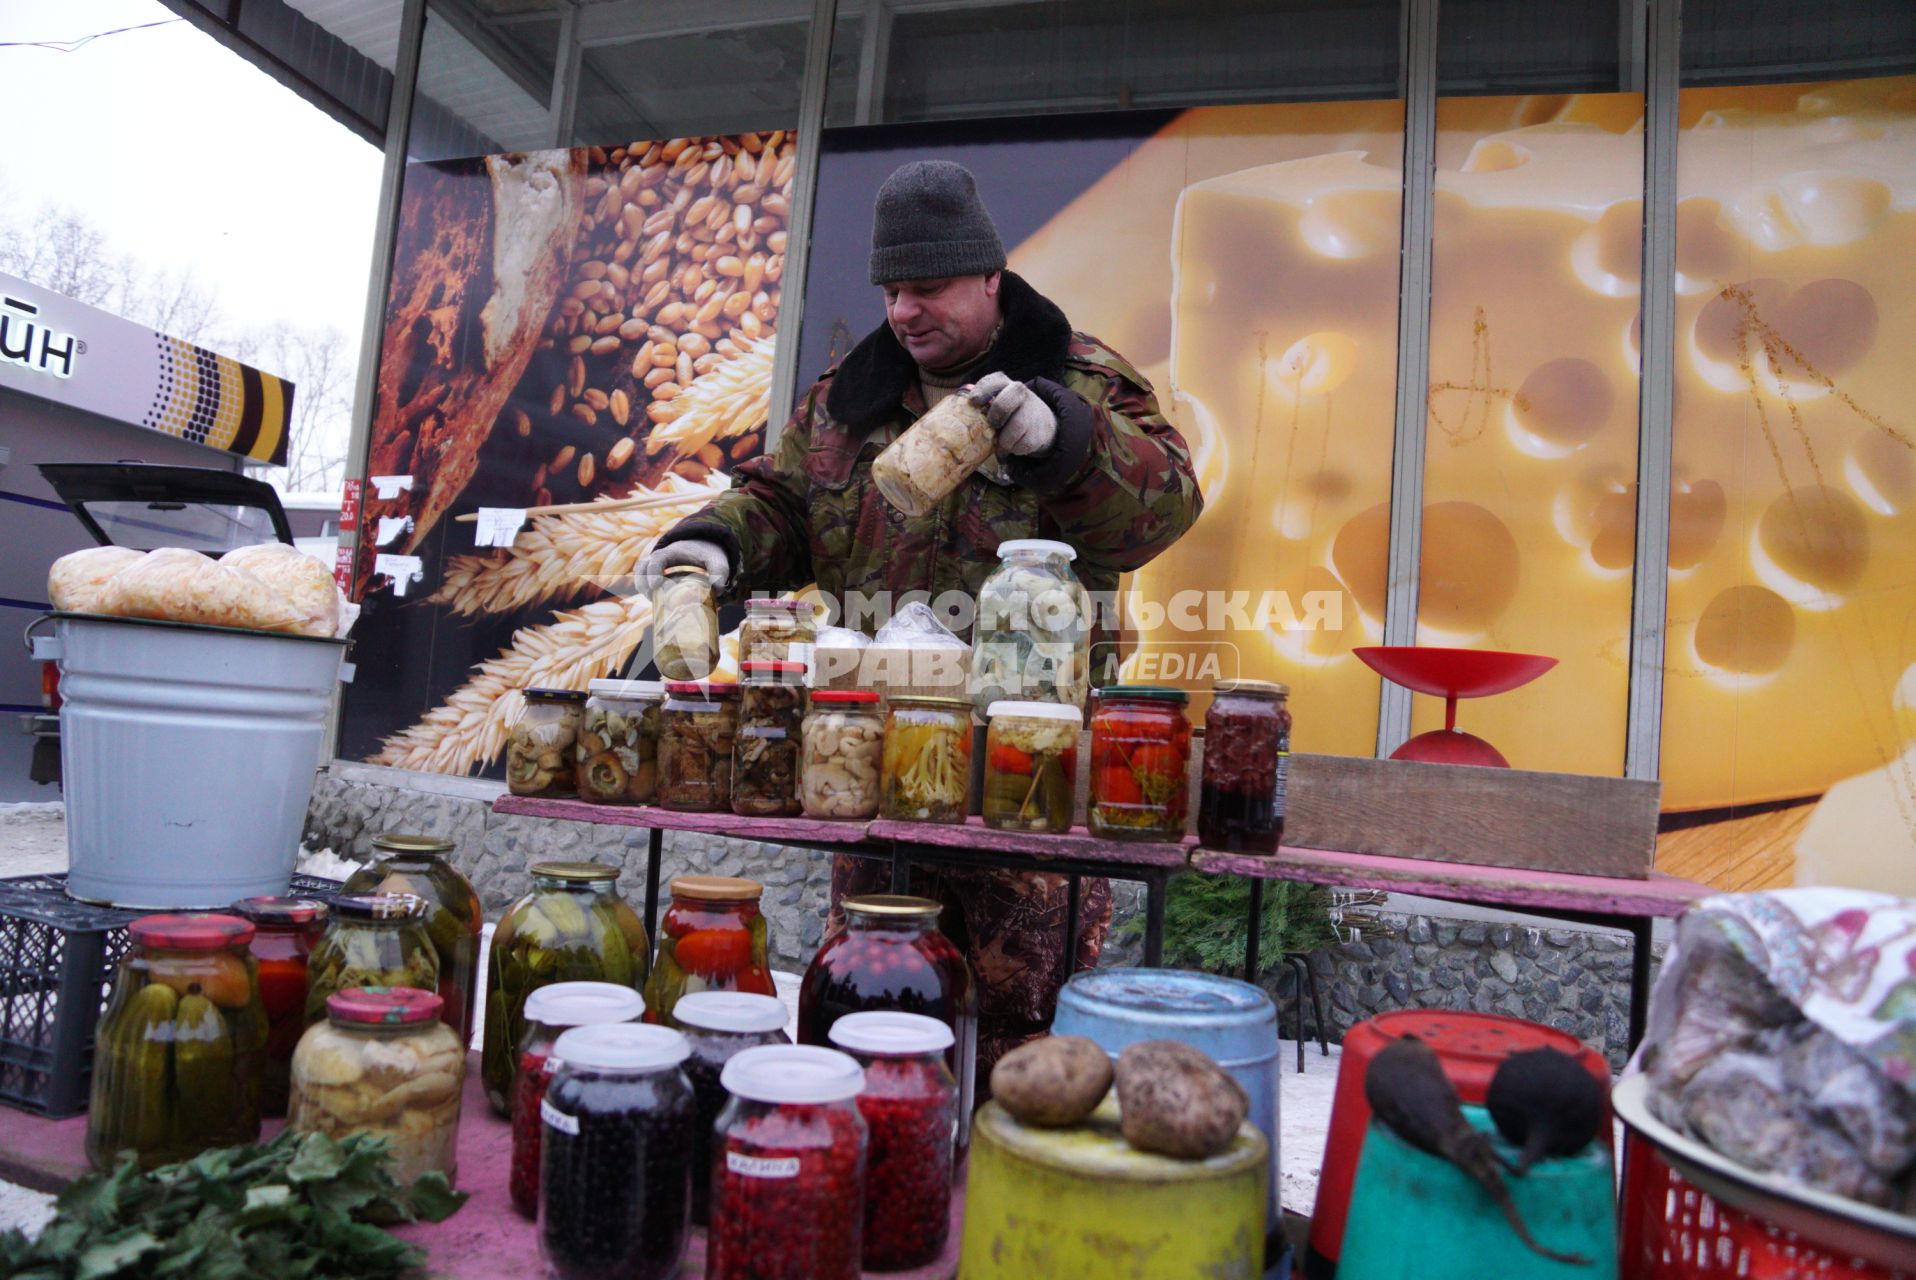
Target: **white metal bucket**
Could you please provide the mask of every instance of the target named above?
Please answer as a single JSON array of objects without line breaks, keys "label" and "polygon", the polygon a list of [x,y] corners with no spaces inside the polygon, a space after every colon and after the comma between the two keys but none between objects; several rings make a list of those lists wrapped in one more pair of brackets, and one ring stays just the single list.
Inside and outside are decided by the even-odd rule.
[{"label": "white metal bucket", "polygon": [[68,893],[85,901],[140,908],[216,908],[248,896],[286,893],[294,868],[323,740],[332,690],[339,679],[346,642],[215,627],[55,613],[54,638],[35,637],[35,655],[59,661],[61,755],[69,860]]}]

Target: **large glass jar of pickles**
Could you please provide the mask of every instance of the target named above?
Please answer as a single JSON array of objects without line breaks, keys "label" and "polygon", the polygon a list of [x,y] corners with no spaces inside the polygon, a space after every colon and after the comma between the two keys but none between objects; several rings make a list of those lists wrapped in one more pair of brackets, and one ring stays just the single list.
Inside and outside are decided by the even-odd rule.
[{"label": "large glass jar of pickles", "polygon": [[261,1003],[268,1027],[262,1070],[261,1113],[267,1117],[284,1116],[289,1098],[291,1060],[307,1025],[305,1015],[308,963],[311,950],[323,934],[328,913],[325,903],[303,898],[270,896],[245,899],[234,904],[233,911],[255,926],[249,949],[256,963]]},{"label": "large glass jar of pickles", "polygon": [[741,1051],[762,1045],[791,1043],[785,1031],[787,1017],[783,1003],[773,996],[746,993],[706,991],[689,994],[676,1003],[673,1013],[692,1050],[682,1066],[694,1090],[696,1113],[692,1144],[692,1222],[700,1227],[709,1225],[713,1134],[715,1122],[729,1098],[721,1082],[722,1067]]},{"label": "large glass jar of pickles", "polygon": [[956,947],[937,929],[941,905],[929,899],[895,895],[864,895],[844,899],[845,927],[825,942],[804,974],[798,1000],[799,1042],[809,1045],[827,1045],[833,1024],[846,1014],[878,1010],[910,1012],[934,1018],[952,1029],[954,1039],[947,1061],[961,1088],[961,1129],[967,1143],[975,1080],[978,1026],[977,994],[968,966]]},{"label": "large glass jar of pickles", "polygon": [[561,799],[575,795],[575,753],[585,694],[574,690],[534,688],[523,691],[523,706],[509,725],[507,737],[507,784],[512,795]]},{"label": "large glass jar of pickles", "polygon": [[120,966],[111,1002],[98,1026],[86,1139],[87,1157],[97,1170],[110,1170],[121,1150],[133,1150],[145,1169],[191,1157],[202,1150],[256,1141],[260,1127],[259,1094],[267,1026],[258,991],[256,965],[248,951],[255,927],[237,916],[193,913],[145,916],[128,925],[131,949]]},{"label": "large glass jar of pickles", "polygon": [[657,757],[663,684],[657,681],[602,679],[589,681],[576,752],[576,785],[580,798],[597,803],[621,805],[651,804],[655,801],[658,777]]},{"label": "large glass jar of pickles", "polygon": [[666,569],[652,596],[652,637],[654,661],[660,674],[668,681],[694,681],[706,679],[718,666],[720,633],[714,591],[707,572],[697,566],[681,565]]},{"label": "large glass jar of pickles", "polygon": [[759,817],[796,815],[802,811],[798,794],[801,746],[800,727],[803,710],[805,663],[793,661],[744,661],[740,663],[741,683],[739,722],[735,740],[732,776],[732,810],[739,815]]},{"label": "large glass jar of pickles", "polygon": [[1069,831],[1073,823],[1078,745],[1083,717],[1076,706],[1024,701],[999,701],[990,706],[984,781],[983,820],[989,827],[1046,834]]},{"label": "large glass jar of pickles", "polygon": [[1091,722],[1091,770],[1088,825],[1093,834],[1106,839],[1178,841],[1184,839],[1188,809],[1188,769],[1192,731],[1184,709],[1188,696],[1180,690],[1147,686],[1108,686],[1099,692]]},{"label": "large glass jar of pickles", "polygon": [[465,1045],[444,1022],[441,997],[422,989],[373,987],[349,989],[328,997],[326,1020],[308,1029],[294,1057],[288,1128],[342,1139],[355,1133],[384,1138],[395,1161],[393,1176],[405,1186],[431,1170],[456,1179],[456,1145],[467,1056]]},{"label": "large glass jar of pickles", "polygon": [[670,883],[671,902],[661,921],[657,961],[645,988],[647,1022],[673,1024],[674,1007],[681,996],[698,991],[740,991],[764,995],[776,994],[769,965],[768,927],[759,907],[763,887],[756,881],[733,877],[693,875],[674,878]]},{"label": "large glass jar of pickles", "polygon": [[649,946],[644,925],[617,893],[618,868],[587,862],[543,862],[531,866],[532,890],[510,908],[495,929],[489,953],[481,1074],[489,1101],[498,1114],[509,1117],[515,1076],[514,1052],[525,1034],[524,1001],[533,991],[556,982],[599,981],[644,991],[649,965]]},{"label": "large glass jar of pickles", "polygon": [[969,809],[971,745],[971,705],[966,699],[951,697],[896,697],[891,700],[883,741],[879,813],[887,819],[963,823]]},{"label": "large glass jar of pickles", "polygon": [[737,685],[701,681],[667,682],[660,724],[658,804],[667,809],[694,812],[726,812],[731,810],[733,754],[739,719],[739,690]]},{"label": "large glass jar of pickles", "polygon": [[667,1280],[677,1274],[688,1242],[694,1102],[690,1086],[679,1066],[690,1052],[683,1036],[670,1028],[626,1024],[579,1027],[562,1033],[553,1050],[560,1063],[540,1107],[544,1123],[539,1226],[541,1253],[558,1280]]},{"label": "large glass jar of pickles", "polygon": [[512,1154],[508,1182],[509,1195],[515,1208],[530,1219],[537,1213],[543,1123],[540,1106],[557,1063],[552,1050],[558,1038],[572,1027],[636,1022],[644,1012],[643,998],[630,988],[603,982],[562,982],[542,987],[529,994],[522,1010],[527,1029],[516,1051],[514,1091],[511,1110]]},{"label": "large glass jar of pickles", "polygon": [[1000,562],[980,587],[971,661],[970,694],[978,717],[985,718],[992,703],[1003,700],[1041,701],[1082,708],[1089,686],[1090,599],[1070,566],[1077,553],[1066,543],[1042,539],[1012,539],[999,544]]},{"label": "large glass jar of pickles", "polygon": [[1218,684],[1206,716],[1197,825],[1200,842],[1208,848],[1233,852],[1274,853],[1279,845],[1284,825],[1284,798],[1292,722],[1286,685],[1262,681],[1240,680]]},{"label": "large glass jar of pickles", "polygon": [[334,899],[326,931],[309,956],[306,1017],[309,1026],[324,1019],[328,997],[354,987],[403,987],[435,990],[439,982],[438,955],[425,926],[426,902],[412,894],[346,894]]},{"label": "large glass jar of pickles", "polygon": [[812,606],[804,601],[754,597],[746,601],[746,614],[739,633],[739,658],[741,663],[757,661],[789,661],[810,664],[817,633]]},{"label": "large glass jar of pickles", "polygon": [[860,1274],[867,1131],[855,1101],[863,1086],[863,1072],[850,1056],[828,1048],[772,1045],[742,1050],[723,1067],[720,1080],[732,1098],[715,1125],[712,1203],[706,1274],[709,1280],[855,1280]]},{"label": "large glass jar of pickles", "polygon": [[437,990],[443,1001],[442,1016],[464,1044],[470,1040],[483,921],[480,900],[470,881],[450,863],[453,841],[439,836],[390,834],[373,839],[376,861],[347,879],[345,893],[392,893],[416,896],[425,903],[424,924],[439,962]]},{"label": "large glass jar of pickles", "polygon": [[805,816],[816,818],[857,818],[874,816],[878,812],[884,723],[876,690],[814,690],[810,697],[811,709],[802,723],[803,750],[799,791]]}]

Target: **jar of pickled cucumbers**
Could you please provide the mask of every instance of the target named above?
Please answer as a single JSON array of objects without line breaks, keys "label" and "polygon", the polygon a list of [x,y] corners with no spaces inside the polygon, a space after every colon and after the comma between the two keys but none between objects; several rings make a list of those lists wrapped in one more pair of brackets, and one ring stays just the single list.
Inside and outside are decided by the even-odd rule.
[{"label": "jar of pickled cucumbers", "polygon": [[814,690],[810,697],[811,709],[802,723],[803,750],[800,779],[800,795],[805,816],[816,818],[868,818],[878,813],[884,720],[876,690]]},{"label": "jar of pickled cucumbers", "polygon": [[668,680],[681,681],[702,680],[711,675],[718,665],[720,634],[714,589],[705,569],[690,565],[680,565],[666,569],[652,595],[652,637],[654,661],[661,675]]},{"label": "jar of pickled cucumbers", "polygon": [[798,793],[800,758],[800,724],[803,710],[805,663],[792,661],[744,661],[740,663],[741,681],[739,724],[735,738],[732,774],[732,811],[739,815],[757,817],[797,815],[802,810]]},{"label": "jar of pickled cucumbers", "polygon": [[657,961],[645,988],[647,1022],[674,1025],[673,1010],[681,996],[699,991],[739,991],[764,995],[776,994],[769,963],[769,938],[766,920],[759,907],[763,887],[756,881],[736,877],[690,875],[670,881],[671,902],[661,921]]},{"label": "jar of pickled cucumbers", "polygon": [[786,661],[810,664],[817,633],[813,609],[809,601],[754,597],[746,601],[746,615],[739,632],[739,659],[741,663],[760,661]]},{"label": "jar of pickled cucumbers", "polygon": [[122,1150],[134,1150],[144,1170],[192,1157],[203,1150],[257,1141],[260,1125],[259,1097],[268,1024],[260,1001],[256,964],[248,951],[255,926],[232,915],[192,913],[146,916],[129,924],[130,952],[121,963],[109,1007],[98,1025],[86,1136],[87,1158],[97,1170],[110,1171]]},{"label": "jar of pickled cucumbers", "polygon": [[1074,819],[1077,752],[1083,717],[1077,708],[1053,703],[1005,700],[990,706],[984,779],[983,820],[989,826],[1000,829],[1056,834],[1070,830]]},{"label": "jar of pickled cucumbers", "polygon": [[890,704],[883,741],[879,813],[889,819],[960,823],[968,816],[972,738],[970,701],[960,697],[895,697]]},{"label": "jar of pickled cucumbers", "polygon": [[1187,695],[1179,689],[1113,685],[1100,690],[1091,722],[1091,769],[1088,826],[1100,838],[1175,841],[1184,838],[1188,806],[1188,768],[1192,735],[1185,709]]},{"label": "jar of pickled cucumbers", "polygon": [[667,681],[660,723],[658,804],[667,809],[692,812],[729,812],[732,804],[733,754],[739,719],[739,686],[705,681]]},{"label": "jar of pickled cucumbers", "polygon": [[536,688],[523,691],[523,706],[509,725],[507,737],[507,781],[510,792],[521,797],[565,798],[575,795],[575,753],[585,694],[574,690]]},{"label": "jar of pickled cucumbers", "polygon": [[983,412],[961,393],[946,397],[887,445],[873,461],[870,475],[889,504],[909,517],[922,516],[957,489],[994,453],[996,433]]},{"label": "jar of pickled cucumbers", "polygon": [[581,799],[596,803],[618,805],[653,804],[657,791],[659,724],[665,686],[660,681],[599,679],[589,682],[575,754],[577,791]]},{"label": "jar of pickled cucumbers", "polygon": [[488,963],[481,1071],[488,1098],[496,1113],[509,1117],[515,1078],[515,1050],[525,1033],[524,1002],[532,992],[553,983],[581,981],[608,982],[642,992],[648,975],[650,950],[644,925],[617,892],[617,867],[587,862],[542,862],[531,866],[532,890],[507,910],[493,934]]},{"label": "jar of pickled cucumbers", "polygon": [[977,617],[973,632],[969,689],[976,714],[986,718],[991,703],[1003,700],[1050,702],[1082,708],[1089,688],[1089,646],[1092,618],[1089,598],[1071,567],[1077,551],[1066,543],[1043,539],[1012,539],[998,545],[999,563],[979,588]]},{"label": "jar of pickled cucumbers", "polygon": [[427,902],[409,893],[344,894],[334,900],[325,934],[309,956],[306,1010],[308,1027],[324,1019],[327,998],[346,989],[369,986],[437,989],[439,982],[439,957],[426,927]]},{"label": "jar of pickled cucumbers", "polygon": [[438,992],[443,1000],[442,1015],[463,1044],[470,1039],[483,917],[480,901],[470,881],[449,860],[454,847],[450,838],[389,833],[373,839],[376,861],[347,879],[344,893],[393,893],[414,895],[426,903],[424,925],[439,960]]},{"label": "jar of pickled cucumbers", "polygon": [[270,1117],[284,1116],[288,1104],[292,1056],[306,1028],[305,1011],[308,963],[311,951],[323,935],[328,914],[326,903],[297,897],[266,896],[242,899],[231,909],[256,927],[249,949],[257,965],[261,1003],[269,1025],[262,1070],[261,1114]]}]

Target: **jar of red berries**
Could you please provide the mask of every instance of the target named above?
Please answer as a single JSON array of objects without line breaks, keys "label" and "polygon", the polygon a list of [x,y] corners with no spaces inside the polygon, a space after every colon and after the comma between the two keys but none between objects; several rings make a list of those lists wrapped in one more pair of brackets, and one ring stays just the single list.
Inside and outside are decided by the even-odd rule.
[{"label": "jar of red berries", "polygon": [[832,1026],[829,1038],[858,1061],[866,1074],[858,1105],[868,1129],[862,1264],[869,1270],[898,1270],[925,1266],[941,1256],[948,1238],[959,1089],[943,1057],[954,1041],[950,1028],[934,1019],[910,1013],[868,1012],[846,1015]]},{"label": "jar of red berries", "polygon": [[855,1280],[860,1275],[867,1129],[857,1104],[865,1074],[854,1059],[838,1051],[810,1046],[770,1045],[743,1050],[725,1065],[720,1080],[732,1098],[717,1121],[706,1276],[711,1280]]},{"label": "jar of red berries", "polygon": [[714,1126],[729,1097],[721,1082],[722,1070],[732,1057],[749,1048],[772,1044],[788,1044],[786,1007],[774,996],[737,992],[706,991],[686,995],[674,1006],[674,1017],[692,1049],[683,1067],[695,1096],[695,1126],[692,1142],[692,1222],[701,1227],[709,1225],[711,1151]]},{"label": "jar of red berries", "polygon": [[557,983],[535,990],[526,998],[523,1013],[527,1026],[517,1050],[511,1111],[512,1151],[508,1190],[514,1207],[528,1217],[536,1217],[541,1157],[541,1103],[559,1063],[551,1054],[554,1043],[564,1031],[577,1026],[625,1023],[639,1019],[645,1010],[642,997],[628,987],[606,982],[581,981]]}]

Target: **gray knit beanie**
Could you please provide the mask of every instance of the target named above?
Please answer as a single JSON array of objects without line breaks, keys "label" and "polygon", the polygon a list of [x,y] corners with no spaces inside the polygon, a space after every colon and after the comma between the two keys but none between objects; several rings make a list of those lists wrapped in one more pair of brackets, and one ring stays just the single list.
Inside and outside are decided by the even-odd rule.
[{"label": "gray knit beanie", "polygon": [[996,228],[979,195],[972,172],[953,161],[915,161],[898,168],[881,186],[875,203],[870,274],[873,285],[991,273],[1005,268],[1007,259]]}]

